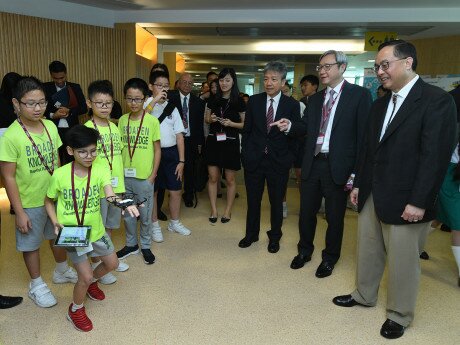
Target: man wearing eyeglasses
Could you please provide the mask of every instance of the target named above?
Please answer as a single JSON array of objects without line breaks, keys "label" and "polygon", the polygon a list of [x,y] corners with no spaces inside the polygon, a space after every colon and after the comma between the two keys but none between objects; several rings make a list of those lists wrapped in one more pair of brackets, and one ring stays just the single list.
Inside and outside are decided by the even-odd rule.
[{"label": "man wearing eyeglasses", "polygon": [[365,144],[360,156],[353,190],[350,195],[352,203],[358,206],[358,255],[356,289],[352,294],[334,297],[333,303],[342,307],[360,306],[376,306],[379,286],[385,266],[388,261],[387,302],[386,307],[387,319],[381,328],[380,334],[387,339],[401,338],[405,329],[413,321],[420,274],[419,253],[422,249],[432,220],[435,215],[437,196],[456,142],[456,111],[454,101],[450,95],[439,88],[425,83],[416,73],[417,62],[416,49],[411,43],[400,40],[393,40],[380,45],[375,62],[375,71],[380,82],[392,93],[375,101],[371,110]]},{"label": "man wearing eyeglasses", "polygon": [[184,137],[185,141],[185,161],[183,178],[184,188],[183,199],[186,207],[192,207],[195,190],[194,186],[193,163],[199,151],[204,143],[204,133],[203,129],[204,117],[204,108],[205,104],[203,100],[191,93],[193,86],[193,80],[191,75],[187,73],[183,73],[178,80],[178,90],[171,91],[169,97],[171,102],[175,104],[180,113],[183,120],[185,131]]},{"label": "man wearing eyeglasses", "polygon": [[298,255],[293,258],[290,268],[298,269],[311,260],[314,249],[314,240],[317,222],[317,216],[323,196],[325,200],[326,219],[328,224],[326,235],[326,246],[322,253],[322,260],[315,273],[316,277],[321,278],[330,276],[340,256],[348,191],[353,181],[359,151],[361,147],[366,124],[372,100],[370,92],[365,88],[348,83],[343,76],[347,66],[347,56],[341,51],[329,50],[321,55],[317,69],[321,83],[328,87],[322,91],[310,96],[307,109],[301,121],[292,123],[288,120],[282,119],[275,124],[283,131],[287,131],[289,135],[298,137],[306,135],[301,171],[301,193],[299,227],[300,239],[298,245]]},{"label": "man wearing eyeglasses", "polygon": [[67,81],[67,72],[66,65],[59,61],[52,61],[49,66],[49,70],[52,81],[44,83],[43,86],[48,104],[45,114],[45,117],[53,120],[58,128],[58,132],[63,143],[59,150],[59,154],[62,165],[72,160],[66,150],[65,133],[72,127],[79,123],[79,115],[86,114],[87,110],[85,97],[79,84],[73,83]]}]

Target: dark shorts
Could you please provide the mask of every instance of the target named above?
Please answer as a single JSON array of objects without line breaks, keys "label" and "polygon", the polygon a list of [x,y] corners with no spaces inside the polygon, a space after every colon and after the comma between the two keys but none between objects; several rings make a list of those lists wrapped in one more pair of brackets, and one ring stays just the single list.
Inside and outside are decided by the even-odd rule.
[{"label": "dark shorts", "polygon": [[161,159],[160,164],[154,186],[154,190],[156,191],[159,189],[166,189],[172,191],[177,191],[182,189],[182,182],[179,180],[177,180],[177,176],[175,173],[176,168],[179,162],[179,156],[177,146],[170,147],[161,149]]}]

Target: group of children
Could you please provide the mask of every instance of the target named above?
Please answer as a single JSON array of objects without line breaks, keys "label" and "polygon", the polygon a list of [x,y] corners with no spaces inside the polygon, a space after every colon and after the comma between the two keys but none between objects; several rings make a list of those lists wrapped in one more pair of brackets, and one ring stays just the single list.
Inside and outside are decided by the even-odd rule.
[{"label": "group of children", "polygon": [[[169,88],[169,81],[160,71],[152,75],[149,81],[153,96],[147,100],[150,88],[143,79],[133,78],[127,81],[123,90],[130,112],[119,119],[118,127],[108,119],[114,103],[112,84],[106,80],[95,81],[89,85],[87,104],[94,116],[84,125],[75,125],[66,134],[67,152],[75,160],[59,168],[58,148],[63,146],[54,123],[43,118],[47,103],[42,85],[35,77],[24,77],[16,84],[12,100],[17,118],[0,139],[0,168],[8,197],[16,213],[16,247],[22,254],[31,279],[28,296],[40,307],[52,307],[58,302],[41,276],[39,249],[44,238],[49,240],[56,264],[53,279],[53,283],[74,283],[73,301],[69,307],[67,317],[78,330],[89,331],[94,328],[83,307],[85,295],[94,300],[102,300],[106,297],[97,282],[108,284],[117,281],[110,271],[126,271],[130,266],[119,260],[141,251],[145,264],[154,264],[155,258],[150,248],[152,238],[158,242],[164,241],[154,213],[154,184],[159,184],[170,191],[171,220],[167,230],[189,236],[190,232],[179,220],[180,194],[184,157],[182,121],[176,109],[167,103],[166,92]],[[59,247],[54,245],[55,238],[64,226],[90,227],[90,238],[88,247]],[[112,230],[120,227],[123,212],[126,232],[126,245],[116,253],[111,239]],[[75,270],[67,264],[67,256],[72,262]],[[163,146],[163,135],[169,144]],[[137,230],[138,221],[140,230],[138,242]],[[148,106],[151,114],[143,109]]]}]

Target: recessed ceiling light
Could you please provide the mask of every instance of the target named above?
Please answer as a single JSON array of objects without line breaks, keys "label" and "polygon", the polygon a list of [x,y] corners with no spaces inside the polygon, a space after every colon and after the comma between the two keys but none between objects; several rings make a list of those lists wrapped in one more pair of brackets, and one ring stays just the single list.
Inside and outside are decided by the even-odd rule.
[{"label": "recessed ceiling light", "polygon": [[264,70],[263,68],[259,68],[258,71],[261,72]]},{"label": "recessed ceiling light", "polygon": [[371,59],[371,60],[366,61],[369,62],[371,63],[376,61],[374,60],[376,59]]},{"label": "recessed ceiling light", "polygon": [[194,75],[197,77],[198,77],[201,75],[199,74]]},{"label": "recessed ceiling light", "polygon": [[356,69],[356,67],[354,66],[348,66],[348,69]]},{"label": "recessed ceiling light", "polygon": [[211,67],[212,70],[217,70],[219,68],[217,67]]}]

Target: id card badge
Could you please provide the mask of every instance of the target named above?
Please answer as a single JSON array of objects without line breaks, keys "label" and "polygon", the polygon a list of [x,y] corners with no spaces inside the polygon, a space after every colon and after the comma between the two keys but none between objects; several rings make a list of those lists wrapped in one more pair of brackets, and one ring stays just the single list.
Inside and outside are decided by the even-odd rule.
[{"label": "id card badge", "polygon": [[320,133],[317,139],[316,145],[317,143],[317,145],[321,145],[323,144],[325,135],[322,133]]},{"label": "id card badge", "polygon": [[118,187],[118,177],[112,177],[111,180],[111,186],[114,188]]},{"label": "id card badge", "polygon": [[92,243],[88,243],[90,244],[86,247],[75,247],[77,255],[80,256],[81,256],[92,251],[93,251]]},{"label": "id card badge", "polygon": [[226,133],[220,132],[221,133],[216,133],[216,140],[219,141],[225,141],[226,139]]},{"label": "id card badge", "polygon": [[126,168],[124,169],[125,177],[131,177],[135,178],[136,176],[136,168]]}]

